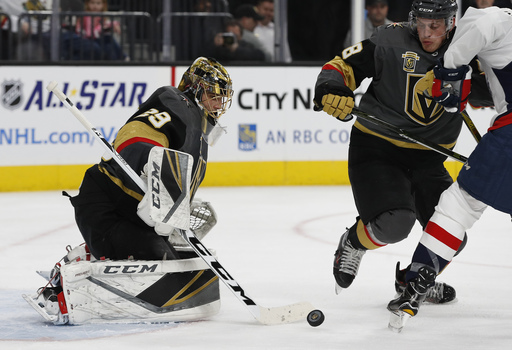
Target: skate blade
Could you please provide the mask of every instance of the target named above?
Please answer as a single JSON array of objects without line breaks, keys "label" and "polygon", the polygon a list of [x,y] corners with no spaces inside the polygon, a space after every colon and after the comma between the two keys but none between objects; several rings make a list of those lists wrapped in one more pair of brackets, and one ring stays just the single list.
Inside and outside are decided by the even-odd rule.
[{"label": "skate blade", "polygon": [[403,330],[403,328],[408,320],[412,317],[411,315],[405,312],[401,311],[395,311],[391,313],[389,321],[388,328],[394,332],[399,333]]},{"label": "skate blade", "polygon": [[335,291],[336,295],[339,295],[345,288],[340,287],[335,281]]},{"label": "skate blade", "polygon": [[40,305],[37,301],[37,296],[31,296],[24,294],[22,294],[23,299],[41,316],[47,321],[52,323],[56,325],[60,325],[67,324],[69,321],[68,315],[62,315],[59,311],[59,313],[55,315],[51,315],[47,313],[45,308]]},{"label": "skate blade", "polygon": [[22,296],[25,300],[34,310],[38,312],[40,316],[41,316],[47,321],[54,323],[58,320],[58,316],[50,315],[44,311],[44,308],[39,305],[36,301],[36,298],[34,297],[29,296],[25,294],[22,294]]}]

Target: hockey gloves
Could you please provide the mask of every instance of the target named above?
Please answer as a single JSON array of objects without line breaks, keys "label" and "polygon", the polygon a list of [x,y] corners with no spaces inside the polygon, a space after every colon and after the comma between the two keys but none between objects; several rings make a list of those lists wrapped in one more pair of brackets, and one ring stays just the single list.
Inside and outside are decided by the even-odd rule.
[{"label": "hockey gloves", "polygon": [[322,83],[316,87],[314,101],[315,106],[313,110],[318,111],[322,110],[336,118],[343,121],[349,121],[354,117],[350,114],[354,106],[354,95],[351,89],[345,86],[335,87],[327,83]]},{"label": "hockey gloves", "polygon": [[470,66],[466,65],[453,69],[446,68],[441,65],[436,65],[432,71],[427,72],[426,80],[432,80],[432,86],[426,92],[427,97],[431,98],[436,102],[442,105],[448,113],[453,113],[463,111],[467,104],[468,98],[471,88],[471,76],[472,70]]}]

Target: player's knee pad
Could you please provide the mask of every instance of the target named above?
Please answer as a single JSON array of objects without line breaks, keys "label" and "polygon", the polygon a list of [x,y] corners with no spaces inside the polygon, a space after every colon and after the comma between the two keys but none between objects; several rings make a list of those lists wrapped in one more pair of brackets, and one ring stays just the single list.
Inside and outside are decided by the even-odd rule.
[{"label": "player's knee pad", "polygon": [[388,211],[381,214],[369,222],[367,226],[370,228],[370,233],[376,241],[380,242],[383,244],[387,244],[399,242],[406,238],[409,234],[416,220],[416,217],[414,212],[408,209],[397,209]]}]

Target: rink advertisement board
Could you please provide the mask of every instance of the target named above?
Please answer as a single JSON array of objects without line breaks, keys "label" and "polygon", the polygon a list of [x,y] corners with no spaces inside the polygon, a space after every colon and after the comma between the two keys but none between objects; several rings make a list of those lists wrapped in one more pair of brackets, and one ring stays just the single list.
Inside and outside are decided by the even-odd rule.
[{"label": "rink advertisement board", "polygon": [[[76,105],[109,142],[113,141],[118,130],[152,92],[162,85],[177,85],[186,67],[138,67],[15,66],[11,67],[3,66],[0,70],[0,113],[0,191],[77,188],[85,169],[98,161],[104,153],[103,149],[75,118],[46,87],[50,81],[55,80],[60,88]],[[346,169],[349,136],[352,122],[341,122],[325,114],[313,111],[314,84],[321,67],[227,67],[233,81],[234,96],[232,106],[220,120],[227,132],[209,152],[209,162],[205,185],[272,185],[295,184],[348,184]]]}]

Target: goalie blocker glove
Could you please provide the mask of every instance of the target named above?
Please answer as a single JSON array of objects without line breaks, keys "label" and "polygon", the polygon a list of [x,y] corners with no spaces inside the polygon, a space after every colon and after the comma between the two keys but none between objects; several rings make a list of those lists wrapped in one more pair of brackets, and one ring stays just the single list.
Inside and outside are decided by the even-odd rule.
[{"label": "goalie blocker glove", "polygon": [[470,66],[466,65],[453,69],[444,68],[442,64],[439,64],[427,73],[427,79],[432,79],[432,84],[431,91],[427,91],[427,96],[429,96],[436,102],[440,104],[450,113],[455,113],[465,110],[467,103],[469,94],[471,90],[471,76],[472,70]]},{"label": "goalie blocker glove", "polygon": [[351,113],[354,106],[354,95],[351,89],[345,86],[333,86],[326,82],[318,85],[315,90],[314,105],[314,110],[317,111],[323,110],[328,114],[342,121],[350,121],[353,117]]}]

